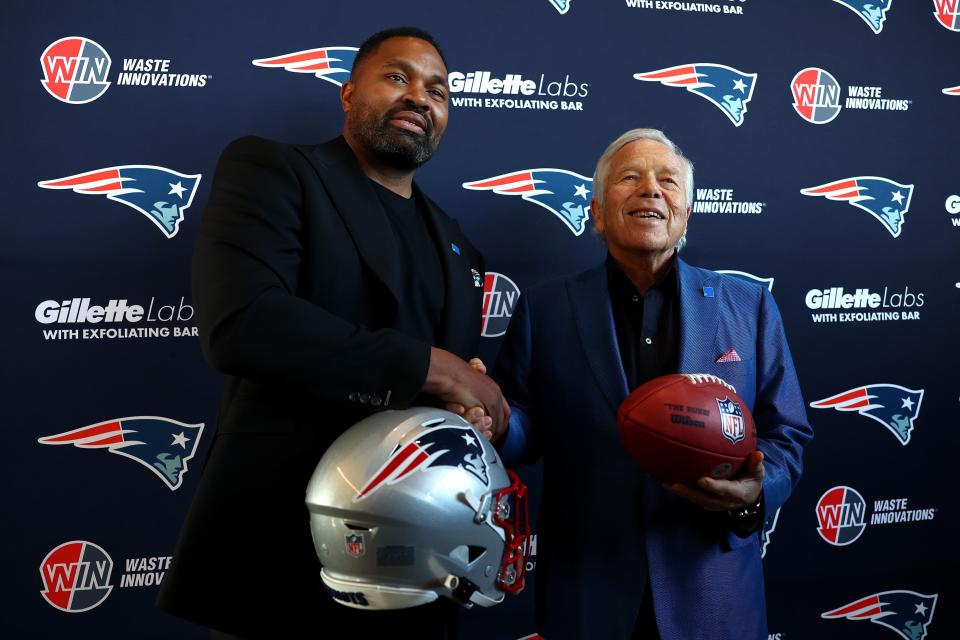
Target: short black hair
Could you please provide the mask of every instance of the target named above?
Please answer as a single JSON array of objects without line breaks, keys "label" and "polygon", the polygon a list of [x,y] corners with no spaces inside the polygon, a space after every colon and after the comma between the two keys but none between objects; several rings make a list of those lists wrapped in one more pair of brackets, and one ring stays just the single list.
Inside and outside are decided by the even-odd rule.
[{"label": "short black hair", "polygon": [[402,27],[396,27],[380,31],[368,37],[361,45],[358,51],[353,64],[353,68],[357,68],[364,60],[375,52],[383,42],[391,38],[398,37],[410,37],[422,40],[433,46],[437,51],[443,62],[445,67],[450,68],[443,52],[431,34],[417,27],[404,26]]}]

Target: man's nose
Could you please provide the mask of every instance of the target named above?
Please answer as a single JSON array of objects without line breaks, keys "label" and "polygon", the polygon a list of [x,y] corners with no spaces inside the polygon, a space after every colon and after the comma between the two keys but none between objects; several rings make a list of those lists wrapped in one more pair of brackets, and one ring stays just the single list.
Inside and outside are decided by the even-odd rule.
[{"label": "man's nose", "polygon": [[407,102],[411,103],[419,107],[427,107],[429,103],[426,88],[423,83],[416,81],[412,81],[407,85],[407,89],[404,98]]},{"label": "man's nose", "polygon": [[662,198],[662,191],[659,182],[656,177],[657,176],[651,172],[641,174],[636,186],[638,194],[643,197],[658,198]]}]

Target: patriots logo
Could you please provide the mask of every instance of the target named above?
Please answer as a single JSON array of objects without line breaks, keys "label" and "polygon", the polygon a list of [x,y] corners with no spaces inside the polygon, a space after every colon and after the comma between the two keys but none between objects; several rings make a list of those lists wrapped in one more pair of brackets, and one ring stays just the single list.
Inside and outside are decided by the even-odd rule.
[{"label": "patriots logo", "polygon": [[178,233],[180,223],[183,219],[183,211],[190,207],[202,174],[190,175],[184,174],[162,167],[150,165],[125,165],[91,171],[62,178],[37,182],[38,187],[49,189],[70,189],[80,194],[106,195],[108,199],[127,205],[142,214],[162,231],[169,240]]},{"label": "patriots logo", "polygon": [[892,590],[874,594],[822,614],[820,618],[829,619],[868,620],[876,624],[882,625],[892,630],[905,640],[923,640],[927,635],[927,627],[932,621],[938,594],[927,595],[907,590]]},{"label": "patriots logo", "polygon": [[767,548],[771,541],[771,535],[776,529],[777,524],[781,508],[779,508],[772,514],[767,516],[764,521],[760,534],[761,550],[761,558],[764,558],[766,553]]},{"label": "patriots logo", "polygon": [[886,13],[890,8],[892,0],[835,0],[833,1],[847,7],[859,15],[870,27],[875,34],[879,34],[882,30],[884,22],[886,18]]},{"label": "patriots logo", "polygon": [[884,425],[905,446],[909,443],[915,420],[918,416],[924,390],[911,390],[895,384],[875,384],[852,389],[830,397],[810,403],[811,407],[821,409],[833,408],[839,411],[855,411]]},{"label": "patriots logo", "polygon": [[570,7],[572,0],[548,0],[561,15],[566,14]]},{"label": "patriots logo", "polygon": [[830,200],[845,201],[867,212],[884,225],[894,238],[900,237],[904,218],[910,207],[914,185],[904,185],[882,177],[870,176],[860,176],[837,181],[801,190],[801,194],[811,196],[823,196]]},{"label": "patriots logo", "polygon": [[743,122],[747,106],[753,95],[757,74],[747,74],[726,65],[703,63],[695,63],[667,68],[649,72],[633,74],[635,79],[643,81],[656,81],[670,87],[684,87],[689,91],[705,98],[722,110],[734,125],[739,127]]},{"label": "patriots logo", "polygon": [[470,190],[492,190],[499,195],[517,195],[548,210],[558,218],[575,236],[579,236],[584,232],[589,214],[589,207],[592,179],[567,170],[548,168],[539,168],[499,175],[491,178],[462,184],[463,188]]},{"label": "patriots logo", "polygon": [[295,73],[309,73],[320,79],[339,86],[349,80],[358,49],[354,47],[326,47],[314,49],[303,50],[268,58],[252,60],[252,65],[271,68],[282,68]]},{"label": "patriots logo", "polygon": [[403,445],[398,444],[383,465],[378,469],[353,498],[354,503],[369,497],[384,485],[391,485],[401,481],[417,471],[425,471],[432,468],[443,467],[459,468],[473,475],[485,485],[489,486],[487,464],[483,459],[483,449],[474,430],[469,427],[437,426],[424,432],[414,440]]},{"label": "patriots logo", "polygon": [[154,473],[173,491],[181,487],[183,476],[188,470],[187,462],[194,457],[204,427],[203,423],[192,425],[166,418],[153,416],[141,416],[116,419],[37,439],[40,444],[53,445],[71,444],[82,449],[106,449],[110,452],[134,460]]},{"label": "patriots logo", "polygon": [[958,8],[959,0],[934,0],[935,16],[938,22],[946,28],[952,31],[960,31],[960,11]]}]

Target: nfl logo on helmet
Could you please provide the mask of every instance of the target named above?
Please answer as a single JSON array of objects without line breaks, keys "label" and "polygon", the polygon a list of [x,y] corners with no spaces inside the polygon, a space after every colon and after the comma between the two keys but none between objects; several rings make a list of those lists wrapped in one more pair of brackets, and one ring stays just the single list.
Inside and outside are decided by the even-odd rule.
[{"label": "nfl logo on helmet", "polygon": [[694,93],[708,100],[722,111],[735,126],[739,127],[743,123],[748,104],[751,100],[758,75],[745,73],[726,65],[707,63],[696,63],[667,68],[649,72],[633,74],[636,80],[659,82],[665,86],[686,88],[690,92]]},{"label": "nfl logo on helmet", "polygon": [[252,65],[270,68],[282,68],[295,73],[309,73],[318,78],[334,84],[340,86],[349,79],[358,49],[354,47],[326,47],[299,51],[268,58],[252,60]]},{"label": "nfl logo on helmet", "polygon": [[346,552],[353,557],[362,557],[365,552],[365,546],[363,534],[349,534],[345,536]]}]

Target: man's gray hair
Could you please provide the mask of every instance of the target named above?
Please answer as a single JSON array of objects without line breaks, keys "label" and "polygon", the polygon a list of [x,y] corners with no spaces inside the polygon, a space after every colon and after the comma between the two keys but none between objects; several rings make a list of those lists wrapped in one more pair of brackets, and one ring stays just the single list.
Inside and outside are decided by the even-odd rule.
[{"label": "man's gray hair", "polygon": [[625,132],[609,145],[598,160],[593,177],[593,195],[602,205],[604,189],[611,159],[622,147],[639,140],[652,140],[665,145],[680,159],[685,168],[684,180],[688,207],[693,205],[693,174],[694,168],[692,163],[668,137],[661,130],[646,128],[637,128]]},{"label": "man's gray hair", "polygon": [[[648,128],[635,128],[622,134],[608,146],[598,160],[593,177],[593,196],[602,206],[605,182],[608,176],[610,162],[613,156],[626,145],[639,140],[651,140],[664,144],[679,158],[685,169],[684,177],[687,205],[692,208],[694,189],[693,164],[669,138],[661,130]],[[678,241],[676,249],[678,253],[685,245],[687,240],[686,233]],[[605,245],[605,237],[594,227],[595,234]]]}]

